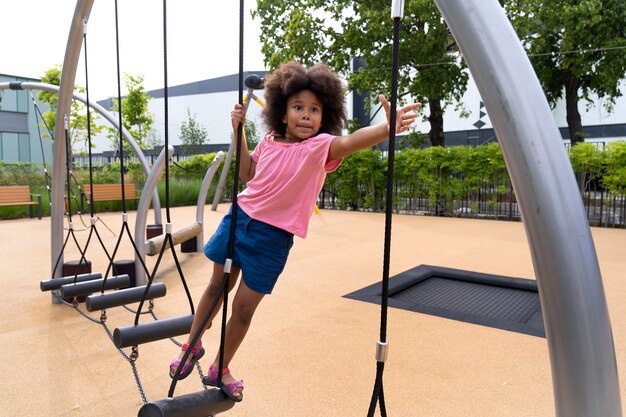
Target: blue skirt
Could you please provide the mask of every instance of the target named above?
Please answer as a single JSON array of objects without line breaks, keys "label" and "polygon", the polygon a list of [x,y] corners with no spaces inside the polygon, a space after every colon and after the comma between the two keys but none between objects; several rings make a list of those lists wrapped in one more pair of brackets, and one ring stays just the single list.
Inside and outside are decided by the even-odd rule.
[{"label": "blue skirt", "polygon": [[[293,234],[272,225],[250,218],[242,209],[238,207],[236,219],[235,240],[232,261],[232,265],[242,269],[242,278],[248,287],[254,291],[265,294],[271,293],[278,278],[283,270],[293,243]],[[227,257],[228,246],[230,234],[230,227],[232,219],[232,205],[227,215],[223,218],[214,234],[204,247],[204,253],[212,261],[223,265]]]}]

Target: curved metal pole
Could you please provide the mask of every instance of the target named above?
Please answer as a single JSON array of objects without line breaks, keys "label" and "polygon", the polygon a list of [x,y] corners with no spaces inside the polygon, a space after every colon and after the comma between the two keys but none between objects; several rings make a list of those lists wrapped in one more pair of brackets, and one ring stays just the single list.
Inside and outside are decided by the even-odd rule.
[{"label": "curved metal pole", "polygon": [[[204,177],[197,201],[196,222],[203,225],[203,219],[205,204],[211,182],[220,164],[224,158],[224,152],[219,151],[215,156]],[[200,232],[196,237],[196,250],[200,253],[202,250],[202,246],[204,242],[204,238],[203,227]]]},{"label": "curved metal pole", "polygon": [[497,0],[435,0],[457,41],[486,106],[501,146],[522,214],[531,252],[540,295],[550,356],[557,417],[622,417],[616,361],[611,328],[599,266],[590,230],[578,188],[557,127],[539,82],[516,34]]},{"label": "curved metal pole", "polygon": [[135,242],[137,246],[138,253],[135,253],[135,286],[146,285],[145,271],[141,263],[140,259],[145,262],[146,246],[146,233],[147,213],[149,209],[152,196],[155,192],[156,187],[166,163],[170,160],[174,152],[173,146],[168,146],[167,153],[164,147],[159,155],[144,185],[136,213],[135,226]]},{"label": "curved metal pole", "polygon": [[[60,87],[55,85],[35,82],[8,82],[4,83],[0,83],[0,90],[8,89],[19,90],[41,90],[59,93]],[[122,126],[122,133],[124,138],[135,152],[144,171],[147,177],[150,172],[150,167],[141,149],[128,130]],[[114,126],[113,127],[119,130],[119,122],[117,118],[104,108],[95,102],[91,102],[88,104]],[[153,195],[153,202],[155,221],[156,224],[161,224],[161,217],[160,202],[158,192]],[[73,98],[87,105],[86,96],[73,92]]]},{"label": "curved metal pole", "polygon": [[[70,114],[71,104],[77,67],[79,59],[83,33],[83,22],[88,20],[94,0],[77,0],[65,52],[65,56],[62,68],[60,87],[57,108],[55,131],[55,138],[65,138],[64,117]],[[51,267],[54,279],[62,274],[62,269],[54,270],[56,260],[59,259],[59,264],[63,265],[63,257],[62,250],[63,242],[64,186],[66,178],[65,166],[66,162],[66,147],[65,140],[54,140],[51,198]],[[56,299],[52,296],[53,303],[60,303]]]},{"label": "curved metal pole", "polygon": [[[234,143],[234,138],[230,145],[228,152],[225,159],[218,183],[214,197],[211,209],[212,211],[216,211],[221,199],[222,194],[224,186],[225,186],[233,156],[234,156],[236,151],[233,145]],[[244,105],[247,110],[249,104],[252,99],[259,100],[254,94],[254,88],[250,87],[248,90],[248,95],[244,99]]]}]

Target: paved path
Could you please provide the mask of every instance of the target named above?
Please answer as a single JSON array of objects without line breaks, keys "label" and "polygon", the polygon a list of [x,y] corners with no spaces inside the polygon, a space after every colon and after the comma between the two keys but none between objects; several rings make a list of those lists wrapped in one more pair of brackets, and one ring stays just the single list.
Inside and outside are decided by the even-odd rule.
[{"label": "paved path", "polygon": [[[379,332],[380,307],[341,297],[381,279],[385,215],[324,210],[312,218],[309,238],[296,240],[291,258],[273,293],[259,307],[251,329],[231,367],[234,376],[245,379],[245,400],[223,415],[265,417],[366,416],[373,386],[376,366],[374,354]],[[51,302],[51,294],[39,292],[39,281],[50,277],[50,222],[48,218],[1,221],[0,338],[4,376],[0,383],[0,416],[101,417],[137,415],[141,402],[129,365],[118,353],[101,326],[88,321],[71,308]],[[554,416],[554,406],[546,339],[395,309],[390,309],[388,335],[390,347],[384,382],[388,414],[395,417]],[[394,215],[391,276],[421,264],[428,264],[533,279],[534,274],[522,223],[516,223]],[[626,392],[626,247],[626,230],[593,229],[612,321],[623,399]],[[169,360],[177,355],[177,347],[168,340],[141,345],[138,367],[148,399],[164,398],[171,382],[167,375]],[[166,257],[157,277],[169,287],[166,297],[156,301],[156,312],[160,319],[189,313],[189,307],[170,255]],[[198,299],[209,278],[210,264],[203,255],[178,253],[194,299]],[[135,317],[122,308],[108,310],[110,327],[130,324]],[[175,230],[195,218],[195,207],[172,209]],[[228,207],[222,204],[216,212],[205,213],[205,237],[209,237]],[[218,330],[212,328],[203,339],[209,355],[201,361],[204,369],[217,348]],[[88,252],[94,271],[106,270],[106,258],[94,242]],[[176,394],[198,391],[203,387],[194,375],[179,383]],[[120,230],[120,213],[105,213],[101,217],[116,233]],[[126,239],[116,259],[132,259],[132,251]],[[117,238],[99,225],[110,251]],[[76,248],[69,247],[64,260],[78,259]],[[79,239],[86,240],[86,232],[80,232]]]}]

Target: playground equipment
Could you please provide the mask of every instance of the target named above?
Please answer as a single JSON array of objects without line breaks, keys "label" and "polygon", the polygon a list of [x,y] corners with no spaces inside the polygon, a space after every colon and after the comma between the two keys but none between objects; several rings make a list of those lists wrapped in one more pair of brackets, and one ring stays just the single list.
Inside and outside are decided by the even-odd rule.
[{"label": "playground equipment", "polygon": [[[213,177],[224,157],[224,153],[220,151],[215,156],[204,177],[197,201],[196,221],[172,233],[172,240],[175,245],[194,239],[195,243],[195,251],[200,252],[204,241],[203,226],[204,206]],[[146,221],[151,199],[166,162],[173,154],[174,148],[170,146],[167,158],[165,156],[165,149],[161,152],[148,177],[138,206],[135,227],[135,242],[145,242]],[[145,285],[145,273],[139,260],[145,259],[145,255],[157,255],[164,244],[168,245],[163,235],[146,240],[145,245],[138,245],[138,251],[136,255],[135,270],[137,285]]]},{"label": "playground equipment", "polygon": [[526,54],[501,5],[495,0],[435,0],[460,48],[485,104],[500,143],[521,211],[530,247],[539,290],[551,362],[557,417],[586,416],[622,416],[621,403],[614,346],[604,289],[592,237],[575,179],[564,149],[561,136],[542,89]]},{"label": "playground equipment", "polygon": [[[36,90],[53,92],[59,94],[60,90],[59,86],[45,83],[33,82],[0,82],[0,90],[10,89],[13,90]],[[150,166],[141,149],[128,130],[122,126],[122,135],[134,151],[141,166],[145,174],[149,176],[150,170]],[[89,102],[89,106],[107,120],[116,129],[120,130],[119,121],[110,112],[95,102]],[[159,196],[155,194],[152,200],[154,211],[155,224],[161,224],[161,208]],[[72,92],[72,98],[81,102],[87,105],[87,100],[84,94]],[[54,186],[58,187],[59,185],[57,181],[53,181]],[[64,164],[65,160],[60,162]],[[63,188],[62,182],[60,187]]]},{"label": "playground equipment", "polygon": [[[211,208],[212,212],[216,210],[220,202],[224,186],[229,173],[230,167],[235,149],[232,142],[231,142],[220,176],[216,191],[214,195],[213,202]],[[249,91],[247,93],[243,98],[246,110],[253,99],[257,103],[262,107],[266,107],[262,100],[255,95],[254,90],[263,88],[264,80],[257,75],[253,74],[245,78],[244,82]],[[245,128],[242,132],[245,138]]]},{"label": "playground equipment", "polygon": [[[561,142],[561,138],[542,90],[528,59],[499,2],[495,0],[435,0],[458,43],[483,99],[500,142],[522,213],[538,284],[552,369],[557,417],[622,417],[616,361],[607,306],[596,254],[581,200]],[[57,138],[62,136],[63,116],[68,113],[78,57],[82,19],[89,15],[94,0],[78,0],[67,47],[62,76],[57,115]],[[63,181],[64,177],[65,143],[55,140],[55,169],[52,205],[52,260],[59,256],[62,240]],[[194,401],[182,401],[176,410],[167,409],[168,400],[156,403],[157,415],[192,416],[190,409],[199,410],[196,400],[203,404],[200,394],[192,394]],[[223,411],[216,403],[208,408]],[[395,0],[392,9],[397,10],[398,4]]]}]

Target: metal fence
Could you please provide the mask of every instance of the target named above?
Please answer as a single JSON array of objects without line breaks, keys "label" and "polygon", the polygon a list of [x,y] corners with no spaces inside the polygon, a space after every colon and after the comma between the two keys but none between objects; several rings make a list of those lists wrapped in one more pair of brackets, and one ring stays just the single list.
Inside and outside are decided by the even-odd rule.
[{"label": "metal fence", "polygon": [[[478,186],[465,185],[457,188],[457,192],[438,192],[413,185],[395,184],[394,191],[394,213],[406,214],[516,221],[521,221],[521,214],[510,181],[501,181],[497,183],[483,183]],[[603,190],[585,190],[581,195],[590,226],[626,228],[626,196],[613,194]],[[385,208],[385,191],[363,194],[348,201],[341,201],[336,190],[325,186],[320,194],[317,204],[321,208],[376,212],[383,212]]]}]

